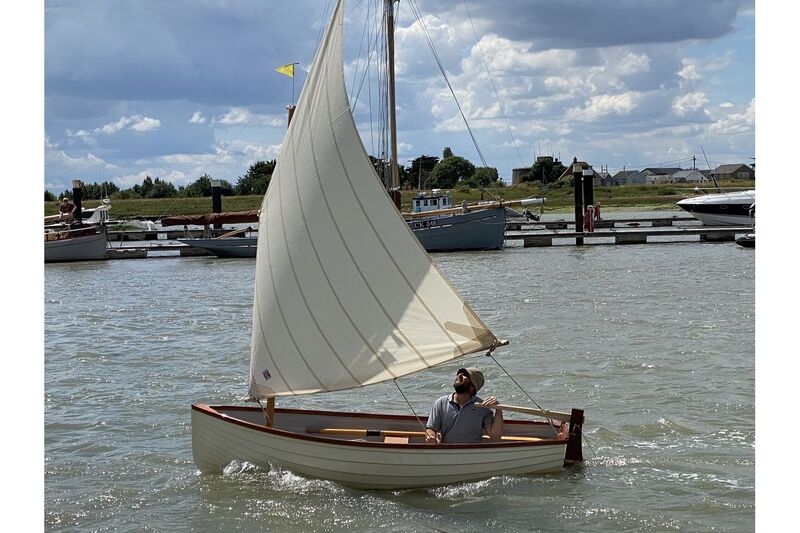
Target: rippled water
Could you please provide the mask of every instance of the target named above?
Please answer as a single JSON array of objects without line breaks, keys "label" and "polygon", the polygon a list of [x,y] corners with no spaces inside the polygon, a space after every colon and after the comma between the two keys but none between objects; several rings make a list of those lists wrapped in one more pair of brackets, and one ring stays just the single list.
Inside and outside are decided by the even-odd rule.
[{"label": "rippled water", "polygon": [[[353,490],[330,482],[305,479],[286,471],[232,463],[223,476],[200,475],[191,460],[190,407],[191,402],[235,402],[246,393],[254,261],[207,258],[174,258],[45,265],[45,525],[49,531],[309,531],[313,530],[398,531],[543,531],[700,530],[748,531],[754,529],[754,252],[731,244],[680,243],[619,246],[508,248],[500,252],[434,255],[439,266],[497,335],[512,342],[495,357],[540,404],[551,409],[586,408],[585,464],[557,475],[501,477],[435,489],[382,492]],[[280,400],[278,404],[407,413],[408,409],[391,383],[310,398]],[[416,411],[426,412],[431,402],[446,390],[456,364],[399,380]],[[524,396],[491,360],[479,358],[487,377],[486,391],[509,403],[526,404]]]}]

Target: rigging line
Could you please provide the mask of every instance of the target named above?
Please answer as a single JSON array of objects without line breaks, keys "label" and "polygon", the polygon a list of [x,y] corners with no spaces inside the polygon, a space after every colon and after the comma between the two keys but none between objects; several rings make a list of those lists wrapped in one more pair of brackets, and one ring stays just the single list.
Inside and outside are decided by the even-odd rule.
[{"label": "rigging line", "polygon": [[[356,67],[354,70],[350,93],[351,95],[355,93],[355,86],[358,79],[359,59],[361,55],[365,42],[369,43],[369,38],[367,35],[369,28],[368,24],[370,15],[371,3],[368,3],[367,13],[365,18],[360,41],[358,51],[355,57],[356,59]],[[355,109],[355,102],[350,106]],[[363,75],[362,77],[362,84],[363,82]]]},{"label": "rigging line", "polygon": [[516,151],[521,164],[524,168],[525,163],[522,157],[516,140],[513,134],[507,115],[506,115],[496,87],[481,47],[469,9],[466,0],[463,0],[464,6],[473,31],[473,35],[475,36],[476,44],[479,50],[483,64],[485,68],[500,109],[502,115],[505,121],[507,128],[512,139],[512,143]]},{"label": "rigging line", "polygon": [[437,64],[453,97],[457,107],[478,154],[484,167],[488,166],[471,128],[469,124],[448,77],[441,60],[436,50],[429,32],[422,18],[419,8],[414,0],[409,0],[409,3],[425,38],[431,50]]},{"label": "rigging line", "polygon": [[547,419],[551,428],[554,432],[556,436],[558,433],[555,429],[554,424],[551,418],[547,414],[548,411],[539,405],[531,396],[505,369],[495,358],[490,351],[486,356],[491,358],[498,366],[514,383],[528,398],[536,407],[544,412]]},{"label": "rigging line", "polygon": [[397,382],[397,377],[392,381],[395,385],[411,411],[416,418],[418,422],[423,429],[423,431],[426,429],[419,416],[414,409],[412,405],[409,401],[405,395]]}]

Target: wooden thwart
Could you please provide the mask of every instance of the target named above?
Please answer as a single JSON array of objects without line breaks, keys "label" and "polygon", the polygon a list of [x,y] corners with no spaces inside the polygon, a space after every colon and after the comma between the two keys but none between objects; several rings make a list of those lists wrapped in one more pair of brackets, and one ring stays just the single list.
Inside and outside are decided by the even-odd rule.
[{"label": "wooden thwart", "polygon": [[[426,438],[426,433],[422,431],[383,430],[358,428],[319,428],[317,429],[310,429],[306,431],[309,433],[314,433],[334,435],[344,435],[365,437],[370,436],[391,438],[400,437],[406,437],[410,438],[415,437]],[[510,441],[533,442],[537,442],[545,439],[533,437],[515,436],[502,436],[500,440]],[[485,435],[484,438],[489,438]]]},{"label": "wooden thwart", "polygon": [[489,406],[485,406],[481,403],[475,403],[474,405],[478,407],[484,407],[492,409],[499,409],[505,411],[519,412],[520,413],[534,415],[561,421],[566,422],[570,422],[571,413],[538,409],[516,406],[500,404]]}]

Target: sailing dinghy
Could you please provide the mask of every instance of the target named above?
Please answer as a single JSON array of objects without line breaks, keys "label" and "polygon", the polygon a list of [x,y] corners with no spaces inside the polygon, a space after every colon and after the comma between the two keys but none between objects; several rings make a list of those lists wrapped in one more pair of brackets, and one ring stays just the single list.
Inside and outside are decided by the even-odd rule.
[{"label": "sailing dinghy", "polygon": [[343,1],[339,1],[312,65],[260,212],[256,266],[249,386],[250,398],[269,402],[263,407],[192,405],[192,448],[195,465],[204,473],[220,472],[233,460],[284,467],[300,475],[331,480],[355,487],[374,489],[416,488],[483,479],[491,476],[559,471],[567,463],[581,461],[581,410],[568,414],[519,409],[546,415],[547,421],[506,420],[503,440],[469,444],[425,444],[423,420],[411,416],[274,408],[274,397],[314,394],[366,386],[401,377],[508,343],[497,338],[443,277],[401,216],[379,180],[359,137],[347,98],[343,70]]}]

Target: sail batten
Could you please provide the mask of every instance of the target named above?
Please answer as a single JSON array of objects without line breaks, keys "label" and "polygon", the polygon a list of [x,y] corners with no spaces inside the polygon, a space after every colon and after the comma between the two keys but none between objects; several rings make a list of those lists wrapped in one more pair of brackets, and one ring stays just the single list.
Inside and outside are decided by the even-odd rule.
[{"label": "sail batten", "polygon": [[262,206],[259,231],[250,372],[250,395],[257,398],[279,395],[294,395],[350,388],[397,378],[492,346],[497,339],[443,277],[401,217],[381,185],[358,134],[346,94],[342,53],[343,6],[339,2],[308,76]]}]

